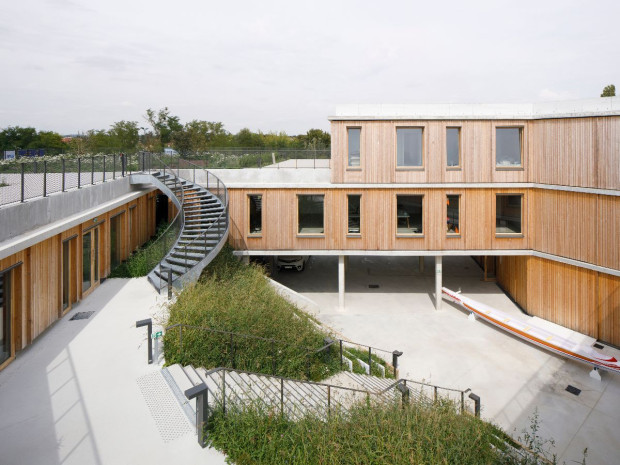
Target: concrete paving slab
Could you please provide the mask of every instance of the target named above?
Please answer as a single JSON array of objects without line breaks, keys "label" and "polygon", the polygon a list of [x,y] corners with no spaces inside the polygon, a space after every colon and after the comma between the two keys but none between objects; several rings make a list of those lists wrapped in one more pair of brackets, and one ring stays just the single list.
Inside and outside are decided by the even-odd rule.
[{"label": "concrete paving slab", "polygon": [[[131,280],[113,279],[105,281],[85,299],[17,356],[16,360],[0,373],[0,464],[122,464],[149,463],[157,464],[192,463],[225,464],[224,455],[212,449],[200,449],[195,434],[181,410],[163,397],[155,398],[159,403],[149,403],[139,382],[144,376],[158,376],[159,366],[147,364],[146,328],[136,329],[134,321],[149,317],[162,321],[160,298],[145,278]],[[177,423],[166,423],[164,427],[182,430],[182,434],[162,434],[162,423],[152,411],[164,410],[163,398],[169,409],[179,409]],[[89,319],[69,321],[77,311],[95,311]]]},{"label": "concrete paving slab", "polygon": [[[617,464],[620,456],[620,435],[616,434],[620,414],[620,376],[604,372],[601,383],[589,377],[590,367],[542,350],[481,321],[470,321],[462,307],[444,300],[441,312],[434,309],[434,257],[424,257],[424,271],[419,272],[418,257],[349,257],[346,275],[345,310],[338,309],[337,257],[311,257],[304,272],[274,271],[272,278],[315,302],[318,309],[317,318],[351,340],[391,350],[398,349],[405,353],[399,360],[401,376],[459,389],[470,388],[481,397],[483,417],[497,423],[508,432],[517,436],[527,429],[535,410],[539,411],[541,436],[556,441],[555,452],[562,461],[581,463],[583,447],[597,451],[589,456],[587,464]],[[443,257],[443,284],[447,287],[514,316],[523,316],[521,310],[493,283],[483,281],[482,269],[469,257]],[[593,342],[592,338],[563,328],[563,336],[575,341]],[[564,391],[569,384],[582,390],[578,397]],[[601,351],[620,357],[620,351],[607,347]],[[379,288],[369,288],[368,284],[378,284]]]}]

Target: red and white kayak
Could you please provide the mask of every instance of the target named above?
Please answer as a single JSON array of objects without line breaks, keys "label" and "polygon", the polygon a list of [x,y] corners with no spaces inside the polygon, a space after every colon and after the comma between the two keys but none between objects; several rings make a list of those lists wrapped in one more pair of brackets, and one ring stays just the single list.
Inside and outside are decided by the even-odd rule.
[{"label": "red and white kayak", "polygon": [[556,353],[610,372],[620,373],[620,362],[614,357],[599,353],[589,346],[581,345],[561,337],[545,329],[538,327],[532,322],[526,322],[479,302],[443,287],[442,294],[450,300],[460,305],[478,317],[504,330],[540,347]]}]

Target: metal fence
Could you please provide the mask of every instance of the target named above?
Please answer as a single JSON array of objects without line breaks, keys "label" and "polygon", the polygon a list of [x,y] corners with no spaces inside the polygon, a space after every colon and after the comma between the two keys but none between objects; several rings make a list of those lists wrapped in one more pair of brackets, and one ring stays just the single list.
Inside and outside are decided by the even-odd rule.
[{"label": "metal fence", "polygon": [[25,201],[30,199],[47,196],[54,193],[72,190],[117,179],[142,170],[144,159],[144,154],[107,154],[81,157],[68,156],[39,159],[35,158],[23,158],[6,163],[0,164],[0,206]]},{"label": "metal fence", "polygon": [[331,167],[331,153],[330,149],[312,150],[265,149],[264,149],[224,148],[220,149],[212,149],[206,152],[177,156],[178,159],[188,160],[204,168],[219,169],[264,168],[270,169],[289,168],[309,168],[314,169]]}]

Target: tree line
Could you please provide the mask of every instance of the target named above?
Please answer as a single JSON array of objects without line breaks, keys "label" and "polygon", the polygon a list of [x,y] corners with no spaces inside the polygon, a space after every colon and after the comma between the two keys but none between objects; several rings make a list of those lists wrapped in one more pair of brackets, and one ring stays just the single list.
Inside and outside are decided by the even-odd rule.
[{"label": "tree line", "polygon": [[71,153],[132,152],[143,150],[160,152],[167,148],[171,148],[184,155],[192,153],[205,153],[215,148],[281,149],[296,150],[316,150],[329,149],[331,143],[330,134],[319,129],[310,129],[305,134],[289,136],[284,132],[254,132],[246,127],[234,134],[226,130],[223,123],[195,120],[183,124],[178,116],[172,115],[167,107],[159,110],[147,109],[144,118],[146,124],[142,127],[138,121],[119,121],[112,124],[109,129],[90,130],[70,137],[65,137],[53,131],[39,131],[31,127],[10,127],[0,130],[0,150],[46,149],[46,154]]}]

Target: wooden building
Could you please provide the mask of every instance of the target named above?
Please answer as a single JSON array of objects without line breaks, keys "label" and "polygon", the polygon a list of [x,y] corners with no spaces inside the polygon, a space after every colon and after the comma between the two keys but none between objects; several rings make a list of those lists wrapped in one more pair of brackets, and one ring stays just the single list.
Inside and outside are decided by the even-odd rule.
[{"label": "wooden building", "polygon": [[0,220],[7,222],[12,218],[33,215],[28,208],[51,199],[57,201],[43,207],[61,210],[63,205],[74,203],[80,208],[66,217],[59,211],[57,220],[32,230],[28,225],[31,218],[24,218],[24,231],[18,235],[0,238],[0,370],[12,361],[16,353],[30,344],[51,325],[69,311],[74,304],[87,296],[109,275],[112,268],[124,260],[155,233],[157,190],[132,190],[127,179],[109,182],[126,188],[114,193],[114,186],[107,190],[113,194],[106,202],[98,203],[99,197],[88,190],[97,190],[99,186],[87,187],[79,191],[56,194],[54,198],[35,199],[25,204],[8,205],[0,208]]},{"label": "wooden building", "polygon": [[341,305],[344,301],[344,272],[346,255],[411,255],[436,257],[437,290],[441,287],[442,256],[463,255],[477,256],[487,272],[528,312],[615,345],[620,343],[620,97],[570,102],[515,105],[342,105],[331,118],[332,154],[329,169],[259,170],[253,175],[220,172],[230,191],[231,241],[247,255],[338,255]]}]

